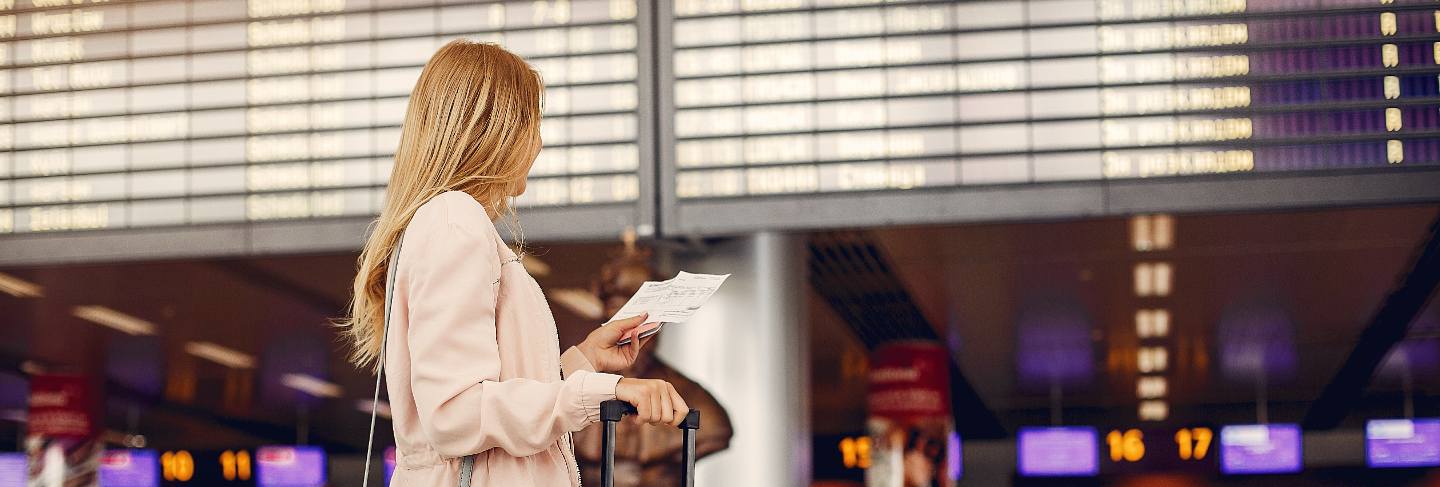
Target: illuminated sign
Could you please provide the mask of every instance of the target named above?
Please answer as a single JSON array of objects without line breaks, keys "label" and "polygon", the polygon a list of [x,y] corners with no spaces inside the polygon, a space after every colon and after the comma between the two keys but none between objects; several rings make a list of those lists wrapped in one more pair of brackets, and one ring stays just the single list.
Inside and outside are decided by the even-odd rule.
[{"label": "illuminated sign", "polygon": [[100,484],[109,487],[160,487],[159,467],[156,452],[152,450],[147,450],[129,449],[131,450],[106,450],[101,458],[98,475]]},{"label": "illuminated sign", "polygon": [[872,441],[869,436],[861,436],[859,437],[847,437],[843,438],[839,441],[838,448],[842,458],[842,463],[846,469],[865,469],[871,466],[871,457]]},{"label": "illuminated sign", "polygon": [[1201,473],[1213,472],[1217,463],[1214,459],[1218,453],[1214,429],[1204,426],[1189,426],[1177,428],[1117,428],[1109,430],[1105,434],[1101,452],[1103,473],[1114,474],[1159,471],[1189,471]]},{"label": "illuminated sign", "polygon": [[160,477],[163,485],[171,486],[188,485],[254,485],[254,454],[248,449],[227,449],[225,450],[169,450],[161,452],[158,457]]},{"label": "illuminated sign", "polygon": [[193,455],[189,451],[183,450],[177,451],[167,451],[161,455],[160,460],[162,468],[163,476],[166,481],[187,482],[193,480],[195,472],[195,460]]},{"label": "illuminated sign", "polygon": [[519,206],[635,205],[640,193],[639,170],[651,130],[642,123],[640,80],[649,78],[639,56],[641,33],[636,0],[551,0],[384,6],[367,1],[327,0],[314,2],[226,1],[191,9],[182,1],[102,3],[42,2],[6,7],[12,29],[0,53],[0,204],[0,234],[169,226],[215,223],[373,216],[379,211],[410,92],[426,59],[444,42],[461,37],[499,43],[528,59],[547,83],[542,151]]},{"label": "illuminated sign", "polygon": [[1220,434],[1221,452],[1221,471],[1226,474],[1274,474],[1299,472],[1302,468],[1302,449],[1301,434],[1297,424],[1271,424],[1269,425],[1231,425],[1223,427]]},{"label": "illuminated sign", "polygon": [[1018,471],[1022,476],[1041,477],[1074,476],[1093,476],[1099,473],[1097,434],[1095,428],[1072,426],[1070,427],[1026,427],[1020,429],[1017,441],[1018,445]]},{"label": "illuminated sign", "polygon": [[1398,467],[1431,467],[1440,466],[1440,419],[1429,418],[1427,419],[1395,419],[1369,420],[1366,425],[1366,446],[1368,465],[1375,468]]},{"label": "illuminated sign", "polygon": [[[661,162],[673,183],[663,204],[678,207],[667,219],[685,231],[699,231],[729,222],[719,210],[734,209],[738,219],[770,214],[757,202],[804,201],[823,211],[823,201],[855,201],[859,199],[789,197],[830,193],[945,194],[932,188],[1022,193],[1029,184],[1160,178],[1254,179],[1251,173],[1392,172],[1400,168],[1440,164],[1440,95],[1433,9],[1376,2],[1332,6],[1320,3],[1261,5],[1234,0],[1203,0],[1176,4],[1144,0],[1085,3],[999,1],[902,4],[821,0],[676,0],[670,48],[665,53],[675,80],[665,96],[673,110],[661,138],[671,151]],[[912,218],[945,220],[944,198],[917,196]],[[851,211],[826,216],[847,223],[866,218]]]},{"label": "illuminated sign", "polygon": [[322,487],[326,481],[326,453],[318,447],[302,446],[265,446],[256,451],[256,463],[258,468],[257,485],[261,487]]},{"label": "illuminated sign", "polygon": [[28,482],[28,462],[26,454],[21,453],[10,452],[0,453],[0,487],[26,487]]},{"label": "illuminated sign", "polygon": [[872,439],[863,432],[853,432],[846,434],[817,434],[813,436],[811,446],[815,453],[812,465],[812,477],[818,480],[839,480],[863,483],[867,470],[872,467],[874,451]]}]

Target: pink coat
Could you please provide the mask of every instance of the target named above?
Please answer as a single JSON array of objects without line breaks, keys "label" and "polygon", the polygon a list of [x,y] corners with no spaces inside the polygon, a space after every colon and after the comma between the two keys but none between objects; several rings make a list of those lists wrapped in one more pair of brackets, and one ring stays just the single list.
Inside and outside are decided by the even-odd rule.
[{"label": "pink coat", "polygon": [[613,398],[619,375],[596,373],[583,354],[573,347],[560,354],[555,322],[541,289],[502,240],[481,204],[465,193],[450,190],[421,206],[406,231],[397,269],[385,369],[397,449],[397,465],[391,485],[406,487],[456,487],[461,457],[476,453],[473,486],[560,486],[580,484],[570,434],[598,420],[599,402]]}]

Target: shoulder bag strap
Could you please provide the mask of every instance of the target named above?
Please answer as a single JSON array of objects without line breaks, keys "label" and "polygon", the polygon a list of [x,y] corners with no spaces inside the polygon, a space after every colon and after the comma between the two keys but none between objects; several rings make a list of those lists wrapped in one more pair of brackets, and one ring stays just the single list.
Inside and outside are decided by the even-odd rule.
[{"label": "shoulder bag strap", "polygon": [[372,411],[369,428],[362,487],[368,487],[371,458],[373,453],[374,434],[377,420],[378,398],[381,382],[383,376],[386,350],[388,342],[388,325],[390,321],[391,304],[396,277],[395,277],[404,236],[402,233],[390,258],[386,278],[387,279],[382,327],[382,342],[378,362],[377,373],[372,401]]},{"label": "shoulder bag strap", "polygon": [[[404,237],[403,232],[390,258],[387,274],[384,315],[382,326],[382,344],[379,357],[376,382],[372,399],[372,411],[367,442],[366,457],[362,487],[368,487],[370,467],[373,451],[374,436],[377,419],[378,398],[388,342],[388,326],[390,319],[398,264]],[[475,455],[470,455],[462,458],[458,480],[460,487],[471,487]]]}]

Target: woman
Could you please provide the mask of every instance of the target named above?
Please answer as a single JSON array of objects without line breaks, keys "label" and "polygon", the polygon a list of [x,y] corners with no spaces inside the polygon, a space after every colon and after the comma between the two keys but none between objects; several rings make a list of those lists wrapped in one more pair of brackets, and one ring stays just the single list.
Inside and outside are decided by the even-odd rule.
[{"label": "woman", "polygon": [[[541,290],[496,231],[493,221],[512,212],[508,200],[524,192],[527,174],[540,149],[542,80],[521,58],[494,45],[460,40],[447,43],[426,64],[410,97],[385,206],[361,253],[350,316],[342,325],[355,345],[354,363],[374,367],[383,359],[397,449],[397,466],[391,485],[416,486],[456,486],[463,458],[474,454],[472,485],[579,485],[570,434],[598,420],[599,402],[617,398],[634,404],[645,422],[679,424],[689,407],[668,383],[609,374],[631,365],[648,339],[614,345],[645,320],[643,315],[602,326],[561,355],[554,321]],[[388,327],[384,307],[390,258],[398,258]]]}]

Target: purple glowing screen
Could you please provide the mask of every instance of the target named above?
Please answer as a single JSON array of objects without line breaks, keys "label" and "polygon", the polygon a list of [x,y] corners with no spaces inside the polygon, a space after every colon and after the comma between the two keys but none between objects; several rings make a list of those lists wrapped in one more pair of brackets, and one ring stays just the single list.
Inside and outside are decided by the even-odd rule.
[{"label": "purple glowing screen", "polygon": [[1426,419],[1385,419],[1368,421],[1366,427],[1366,445],[1368,466],[1376,468],[1405,467],[1431,467],[1440,466],[1440,418],[1428,418]]},{"label": "purple glowing screen", "polygon": [[155,450],[127,449],[121,450],[108,450],[103,453],[98,473],[100,486],[108,487],[156,487],[160,486],[158,457]]},{"label": "purple glowing screen", "polygon": [[1302,467],[1302,451],[1300,430],[1296,424],[1272,424],[1268,425],[1232,425],[1223,427],[1221,431],[1221,471],[1226,474],[1274,474],[1299,472]]},{"label": "purple glowing screen", "polygon": [[321,448],[308,446],[264,446],[257,451],[257,463],[258,469],[257,486],[262,487],[322,487],[326,481],[326,454]]},{"label": "purple glowing screen", "polygon": [[27,483],[27,459],[26,454],[14,452],[0,453],[0,487],[26,487]]},{"label": "purple glowing screen", "polygon": [[1035,477],[1090,476],[1098,474],[1099,466],[1097,432],[1093,427],[1031,427],[1020,429],[1018,439],[1018,470],[1021,475]]}]

